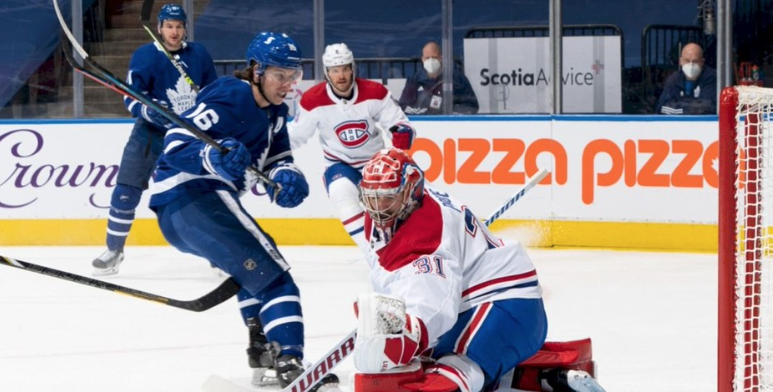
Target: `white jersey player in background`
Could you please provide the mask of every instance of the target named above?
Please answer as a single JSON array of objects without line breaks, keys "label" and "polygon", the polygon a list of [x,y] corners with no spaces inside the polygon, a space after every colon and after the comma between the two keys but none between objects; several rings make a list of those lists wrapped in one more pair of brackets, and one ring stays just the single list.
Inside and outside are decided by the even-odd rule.
[{"label": "white jersey player in background", "polygon": [[358,302],[358,332],[353,359],[358,372],[374,374],[407,365],[420,355],[436,360],[424,368],[424,378],[401,386],[410,391],[475,392],[494,387],[503,375],[534,354],[544,343],[548,326],[535,267],[519,242],[497,238],[463,205],[444,193],[424,186],[424,173],[404,151],[394,148],[378,152],[364,168],[360,185],[362,202],[367,212],[365,226],[370,248],[368,260],[374,293],[360,295]]},{"label": "white jersey player in background", "polygon": [[288,126],[292,148],[297,149],[308,141],[317,130],[326,165],[324,180],[328,194],[337,216],[342,222],[346,231],[363,251],[367,253],[367,242],[363,233],[364,213],[359,203],[357,186],[361,177],[361,170],[369,159],[386,145],[381,131],[389,129],[394,147],[409,149],[416,134],[407,117],[393,99],[388,89],[379,83],[363,79],[356,78],[353,52],[343,43],[328,45],[322,57],[327,81],[316,85],[303,94],[296,117]]}]

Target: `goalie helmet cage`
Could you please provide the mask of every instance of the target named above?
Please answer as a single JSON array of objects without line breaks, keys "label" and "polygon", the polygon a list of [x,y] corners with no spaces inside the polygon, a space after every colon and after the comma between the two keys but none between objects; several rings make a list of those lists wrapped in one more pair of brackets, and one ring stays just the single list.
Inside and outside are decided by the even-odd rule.
[{"label": "goalie helmet cage", "polygon": [[718,255],[718,392],[773,392],[773,316],[771,282],[773,270],[773,199],[773,131],[770,120],[773,115],[773,89],[748,86],[724,88],[720,98],[719,131],[719,211],[718,222],[719,232]]}]

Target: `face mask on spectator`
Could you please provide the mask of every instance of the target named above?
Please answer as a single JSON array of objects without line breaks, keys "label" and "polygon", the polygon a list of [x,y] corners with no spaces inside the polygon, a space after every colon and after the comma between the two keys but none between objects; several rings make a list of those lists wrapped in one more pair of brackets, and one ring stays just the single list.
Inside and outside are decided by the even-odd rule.
[{"label": "face mask on spectator", "polygon": [[694,80],[695,79],[700,75],[701,71],[701,67],[699,64],[693,63],[687,63],[682,66],[682,70],[685,75],[688,79]]},{"label": "face mask on spectator", "polygon": [[427,58],[423,63],[424,69],[430,74],[435,74],[440,70],[441,66],[441,64],[439,60],[435,58]]}]

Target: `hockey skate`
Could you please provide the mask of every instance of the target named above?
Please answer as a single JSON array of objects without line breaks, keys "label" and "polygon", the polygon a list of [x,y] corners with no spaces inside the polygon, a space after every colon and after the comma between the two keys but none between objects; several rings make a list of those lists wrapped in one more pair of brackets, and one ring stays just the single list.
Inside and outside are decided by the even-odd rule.
[{"label": "hockey skate", "polygon": [[[284,388],[291,384],[293,381],[304,373],[305,368],[301,361],[298,357],[291,355],[283,355],[277,358],[275,362],[272,359],[271,351],[276,351],[276,344],[266,343],[265,348],[271,347],[271,349],[263,351],[259,349],[251,350],[254,346],[247,350],[250,357],[250,366],[253,367],[253,373],[252,386],[262,389],[264,388],[277,389]],[[339,383],[339,379],[336,375],[331,373],[322,378],[319,383],[309,390],[311,392],[323,392],[333,390],[338,391],[337,387]],[[267,358],[271,365],[266,366]]]},{"label": "hockey skate", "polygon": [[[298,357],[291,355],[283,355],[276,359],[275,366],[276,374],[280,387],[284,388],[289,385],[305,372],[305,368],[301,361]],[[308,390],[312,392],[340,391],[337,387],[339,383],[338,377],[335,374],[331,373],[326,375],[320,380],[318,384]]]},{"label": "hockey skate", "polygon": [[121,250],[112,250],[108,249],[101,255],[97,258],[93,260],[92,265],[94,267],[93,276],[107,276],[117,274],[119,270],[120,265],[124,259],[124,252]]},{"label": "hockey skate", "polygon": [[259,320],[255,318],[248,318],[247,323],[249,331],[249,346],[247,349],[248,361],[249,365],[253,370],[252,385],[256,387],[273,386],[278,386],[278,381],[274,367],[274,357],[273,352],[274,348],[267,340]]}]

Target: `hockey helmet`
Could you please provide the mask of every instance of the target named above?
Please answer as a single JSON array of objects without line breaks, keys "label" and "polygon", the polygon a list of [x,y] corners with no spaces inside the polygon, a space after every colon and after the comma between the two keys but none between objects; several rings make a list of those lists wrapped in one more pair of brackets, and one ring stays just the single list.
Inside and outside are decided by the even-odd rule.
[{"label": "hockey helmet", "polygon": [[322,58],[325,68],[336,66],[351,64],[354,66],[354,57],[352,52],[345,43],[330,44],[326,48]]},{"label": "hockey helmet", "polygon": [[325,72],[325,78],[330,82],[331,86],[335,86],[328,73],[328,69],[332,67],[346,65],[350,64],[352,71],[352,84],[348,89],[348,91],[342,91],[342,93],[348,93],[354,85],[354,79],[356,76],[356,71],[353,53],[345,43],[335,43],[327,46],[322,57],[323,64]]},{"label": "hockey helmet", "polygon": [[407,153],[400,149],[392,147],[381,151],[372,157],[363,169],[360,185],[360,203],[370,216],[376,226],[382,229],[389,228],[396,229],[397,221],[404,221],[420,204],[424,194],[424,173]]},{"label": "hockey helmet", "polygon": [[182,21],[185,25],[187,22],[187,17],[185,12],[180,5],[170,3],[162,6],[158,16],[159,25],[162,25],[165,20],[175,20]]},{"label": "hockey helmet", "polygon": [[302,55],[300,49],[293,39],[283,33],[261,32],[253,39],[248,47],[246,55],[247,64],[251,65],[254,60],[258,65],[256,69],[257,74],[262,75],[265,70],[268,66],[272,66],[302,71]]}]

